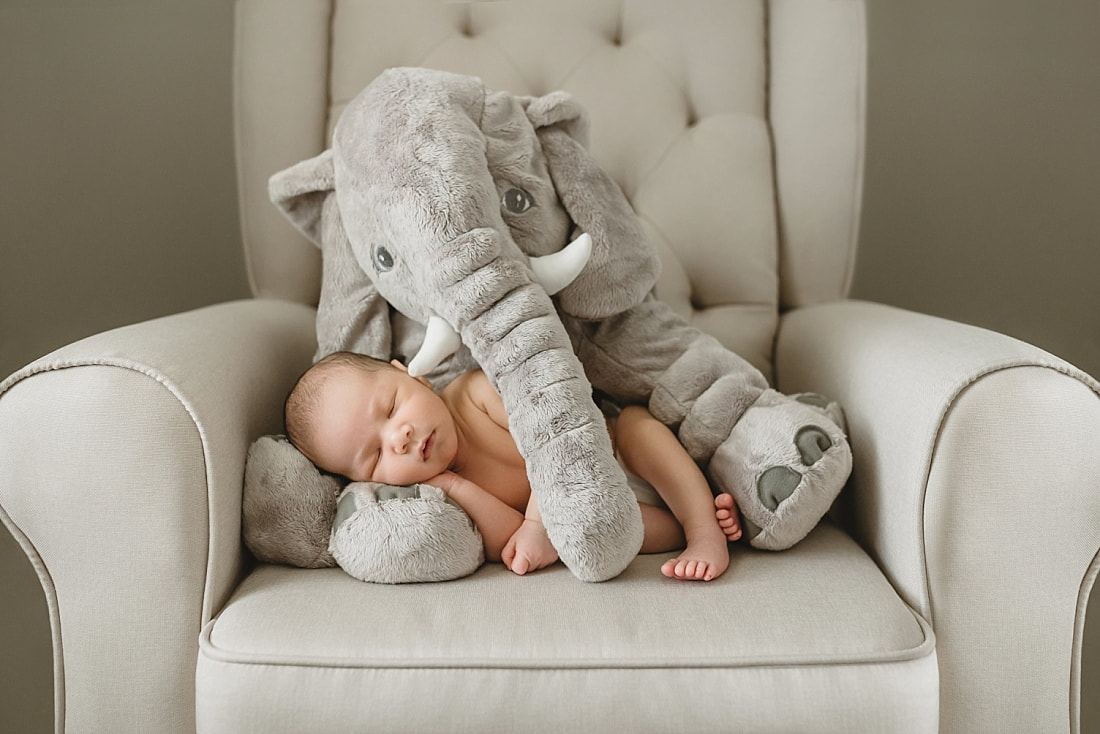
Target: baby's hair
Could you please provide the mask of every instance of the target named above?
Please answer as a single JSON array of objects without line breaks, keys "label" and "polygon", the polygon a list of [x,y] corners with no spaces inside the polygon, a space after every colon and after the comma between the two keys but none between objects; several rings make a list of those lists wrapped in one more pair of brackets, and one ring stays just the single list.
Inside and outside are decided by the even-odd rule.
[{"label": "baby's hair", "polygon": [[341,368],[353,368],[369,373],[397,369],[387,361],[356,353],[342,351],[330,354],[318,361],[301,375],[290,392],[284,404],[284,421],[287,437],[291,444],[300,450],[304,448],[311,437],[322,387],[329,378]]}]

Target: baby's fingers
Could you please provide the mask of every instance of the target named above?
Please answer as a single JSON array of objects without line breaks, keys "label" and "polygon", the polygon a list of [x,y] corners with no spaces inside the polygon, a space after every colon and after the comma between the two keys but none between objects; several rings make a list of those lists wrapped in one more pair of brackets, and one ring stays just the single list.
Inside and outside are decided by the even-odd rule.
[{"label": "baby's fingers", "polygon": [[532,568],[529,559],[524,555],[518,555],[510,566],[510,568],[516,575],[525,575]]},{"label": "baby's fingers", "polygon": [[501,560],[507,568],[511,568],[513,562],[516,554],[516,542],[514,537],[508,541],[501,552]]}]

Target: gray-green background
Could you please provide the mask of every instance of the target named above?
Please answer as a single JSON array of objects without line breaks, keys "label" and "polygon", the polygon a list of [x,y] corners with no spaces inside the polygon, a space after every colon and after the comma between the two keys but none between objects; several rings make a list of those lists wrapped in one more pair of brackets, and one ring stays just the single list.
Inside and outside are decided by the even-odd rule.
[{"label": "gray-green background", "polygon": [[[0,0],[0,378],[55,347],[106,328],[249,295],[238,233],[231,125],[232,4],[230,0],[76,2]],[[978,324],[1031,341],[1100,376],[1100,4],[1093,0],[928,0],[922,3],[869,1],[870,53],[865,201],[854,295]],[[0,731],[43,732],[52,727],[51,652],[44,596],[27,561],[6,531],[0,533]],[[1083,694],[1085,732],[1100,732],[1100,623],[1089,624]]]}]

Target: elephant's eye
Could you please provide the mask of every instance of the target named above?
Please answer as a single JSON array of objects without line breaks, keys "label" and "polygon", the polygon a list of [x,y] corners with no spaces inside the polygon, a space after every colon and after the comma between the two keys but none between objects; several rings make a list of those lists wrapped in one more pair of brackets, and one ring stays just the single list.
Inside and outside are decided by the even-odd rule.
[{"label": "elephant's eye", "polygon": [[394,264],[394,258],[384,246],[377,246],[374,252],[374,263],[376,268],[379,273],[391,270]]},{"label": "elephant's eye", "polygon": [[506,210],[512,213],[519,214],[523,213],[530,209],[534,203],[532,197],[525,191],[519,188],[509,188],[503,195],[502,200],[502,204]]}]

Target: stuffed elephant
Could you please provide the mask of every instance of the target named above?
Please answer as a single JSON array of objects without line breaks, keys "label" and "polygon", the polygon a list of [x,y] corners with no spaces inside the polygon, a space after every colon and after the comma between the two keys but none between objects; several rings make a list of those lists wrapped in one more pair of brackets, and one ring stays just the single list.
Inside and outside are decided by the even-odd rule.
[{"label": "stuffed elephant", "polygon": [[[788,397],[770,389],[761,372],[679,317],[652,294],[661,266],[623,193],[586,152],[586,118],[578,102],[562,91],[535,98],[488,90],[477,78],[424,69],[388,69],[350,102],[337,122],[331,149],[272,177],[271,198],[297,228],[322,249],[323,281],[317,320],[318,357],[341,349],[387,358],[398,353],[411,356],[410,373],[428,375],[438,387],[458,372],[480,364],[502,398],[550,539],[566,566],[581,580],[597,581],[616,577],[635,556],[643,535],[636,500],[613,454],[603,415],[591,397],[594,387],[621,404],[641,403],[674,431],[716,489],[734,494],[752,545],[770,550],[790,547],[816,525],[847,479],[852,461],[838,408],[814,396]],[[348,511],[381,506],[371,500]],[[389,501],[443,501],[417,497]],[[368,545],[376,540],[361,536],[354,542]],[[414,357],[408,345],[423,340]]]}]

